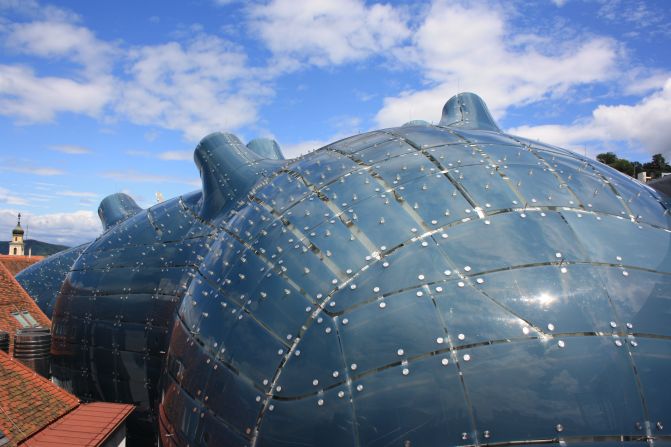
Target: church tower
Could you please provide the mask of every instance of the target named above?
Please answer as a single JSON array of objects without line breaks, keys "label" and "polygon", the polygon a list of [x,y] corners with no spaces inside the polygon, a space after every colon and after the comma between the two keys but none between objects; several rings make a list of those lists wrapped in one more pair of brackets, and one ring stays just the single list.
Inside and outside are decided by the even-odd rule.
[{"label": "church tower", "polygon": [[17,225],[12,231],[12,238],[9,244],[9,255],[24,256],[24,230],[21,228],[20,223],[21,214],[19,212]]}]

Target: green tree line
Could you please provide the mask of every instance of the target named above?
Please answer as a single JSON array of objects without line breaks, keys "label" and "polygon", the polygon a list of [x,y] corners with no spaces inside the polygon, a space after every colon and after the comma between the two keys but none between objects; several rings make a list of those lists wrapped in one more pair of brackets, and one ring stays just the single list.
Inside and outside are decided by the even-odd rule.
[{"label": "green tree line", "polygon": [[652,161],[645,163],[641,163],[637,161],[630,161],[622,158],[618,158],[616,154],[612,152],[605,152],[597,155],[596,159],[602,163],[612,167],[617,170],[633,177],[635,177],[641,172],[646,172],[646,174],[654,179],[660,177],[663,172],[671,172],[671,167],[666,161],[662,154],[656,154],[652,156]]}]

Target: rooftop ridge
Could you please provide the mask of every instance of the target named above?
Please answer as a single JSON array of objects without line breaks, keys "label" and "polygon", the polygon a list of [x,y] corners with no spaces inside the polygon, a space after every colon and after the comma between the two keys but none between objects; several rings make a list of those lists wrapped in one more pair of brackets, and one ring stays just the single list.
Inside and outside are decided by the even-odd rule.
[{"label": "rooftop ridge", "polygon": [[0,428],[15,445],[26,439],[46,425],[50,424],[80,405],[79,399],[28,368],[5,353],[0,351],[0,376],[4,385],[0,388],[0,403],[4,410],[0,417]]}]

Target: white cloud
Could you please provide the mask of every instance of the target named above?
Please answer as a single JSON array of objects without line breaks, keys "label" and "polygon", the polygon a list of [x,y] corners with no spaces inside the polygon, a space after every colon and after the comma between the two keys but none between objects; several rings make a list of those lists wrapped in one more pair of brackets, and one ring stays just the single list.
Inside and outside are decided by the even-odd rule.
[{"label": "white cloud", "polygon": [[79,20],[79,16],[71,11],[50,5],[41,4],[35,0],[0,0],[0,12],[9,13],[14,13],[26,17],[43,20],[44,19],[59,21],[68,21],[75,22]]},{"label": "white cloud", "polygon": [[18,166],[10,164],[5,164],[4,166],[0,166],[0,170],[4,170],[9,171],[36,175],[43,176],[56,176],[65,174],[65,171],[57,168],[32,166],[30,167]]},{"label": "white cloud", "polygon": [[574,148],[578,146],[593,145],[601,145],[619,141],[627,142],[631,152],[643,155],[662,153],[667,157],[671,158],[671,125],[671,78],[668,78],[663,88],[644,98],[639,102],[633,105],[600,105],[592,113],[590,118],[581,120],[569,125],[558,125],[526,126],[509,129],[510,133],[519,135],[534,139],[540,139],[552,144]]},{"label": "white cloud", "polygon": [[459,91],[473,91],[482,96],[495,116],[501,116],[510,105],[522,105],[560,94],[575,85],[604,81],[614,76],[614,65],[618,55],[618,47],[614,41],[604,38],[593,38],[570,42],[548,44],[547,39],[540,36],[528,36],[512,48],[509,43],[514,35],[507,22],[504,12],[494,7],[486,7],[478,4],[468,7],[439,0],[434,3],[413,37],[413,47],[402,52],[405,62],[411,66],[420,68],[428,86],[424,89],[403,91],[397,96],[385,98],[383,107],[376,116],[377,123],[383,127],[399,125],[411,118],[437,121],[444,102]]},{"label": "white cloud", "polygon": [[57,113],[64,112],[80,113],[91,116],[95,116],[99,114],[102,108],[110,99],[113,93],[113,82],[108,78],[103,77],[89,82],[57,77],[44,77],[36,76],[31,68],[23,66],[0,65],[0,115],[17,117],[20,121],[29,123],[52,121]]},{"label": "white cloud", "polygon": [[[259,81],[258,72],[246,66],[246,54],[236,46],[215,36],[201,34],[184,44],[176,42],[125,49],[119,44],[101,41],[88,29],[75,23],[66,22],[62,17],[57,20],[40,20],[24,23],[11,23],[0,28],[0,32],[6,36],[5,47],[12,52],[69,64],[73,67],[69,76],[42,76],[30,67],[18,65],[0,65],[0,114],[15,117],[20,123],[52,122],[59,113],[70,112],[106,119],[121,117],[139,125],[152,125],[183,132],[188,139],[196,141],[212,131],[234,129],[255,122],[260,102],[272,94],[272,90]],[[114,68],[122,64],[126,66],[129,78],[123,79],[114,75]]]},{"label": "white cloud", "polygon": [[142,150],[126,150],[124,154],[135,157],[141,157],[148,158],[152,156],[152,153],[148,151]]},{"label": "white cloud", "polygon": [[152,142],[156,140],[159,136],[160,134],[157,130],[153,129],[146,132],[145,131],[144,137],[147,141]]},{"label": "white cloud", "polygon": [[35,21],[10,23],[0,29],[5,38],[3,43],[7,53],[15,53],[67,63],[72,66],[70,76],[40,76],[30,67],[23,65],[0,65],[0,114],[15,117],[22,123],[51,122],[59,112],[69,112],[98,117],[113,97],[115,80],[109,72],[118,50],[111,44],[97,39],[89,29],[67,22],[76,18],[59,9],[52,9],[49,17],[45,12],[50,9],[46,6],[42,14],[36,14],[33,2],[29,2],[28,15],[41,17]]},{"label": "white cloud", "polygon": [[563,7],[567,2],[567,0],[551,0],[553,4],[558,7]]},{"label": "white cloud", "polygon": [[26,192],[21,192],[21,196],[26,199],[24,205],[31,206],[35,202],[51,202],[54,198],[54,196],[45,194]]},{"label": "white cloud", "polygon": [[258,5],[249,8],[252,32],[260,38],[280,61],[280,65],[287,67],[295,67],[295,63],[305,62],[319,66],[323,66],[361,60],[374,54],[382,53],[396,46],[410,35],[410,31],[398,10],[387,4],[376,3],[369,6],[359,0],[344,0],[336,2],[325,0],[274,0],[266,4]]},{"label": "white cloud", "polygon": [[27,173],[42,176],[51,176],[64,175],[65,171],[56,168],[42,167],[32,167],[28,168],[14,168],[15,171]]},{"label": "white cloud", "polygon": [[41,181],[37,181],[33,183],[35,189],[45,191],[51,191],[55,188],[59,187],[63,187],[63,185]]},{"label": "white cloud", "polygon": [[662,34],[668,36],[671,32],[671,24],[669,21],[668,9],[667,5],[663,2],[658,5],[641,0],[599,0],[600,5],[597,17],[616,23],[622,27],[636,33],[643,31],[651,35]]},{"label": "white cloud", "polygon": [[619,80],[622,85],[622,90],[624,94],[638,96],[650,93],[652,91],[663,88],[668,78],[671,77],[671,72],[651,69],[648,67],[636,67],[631,69]]},{"label": "white cloud", "polygon": [[[102,228],[97,215],[91,211],[77,211],[69,213],[55,213],[39,215],[22,211],[22,226],[26,231],[26,237],[52,243],[63,244],[72,246],[95,239],[101,232]],[[19,210],[9,209],[0,209],[0,228],[13,228],[16,224],[16,217]]]},{"label": "white cloud", "polygon": [[98,194],[93,192],[80,191],[62,190],[64,191],[58,191],[56,194],[63,196],[70,197],[91,198],[94,198],[98,196]]},{"label": "white cloud", "polygon": [[28,201],[24,198],[23,199],[23,194],[18,193],[14,191],[11,191],[5,188],[0,187],[0,204],[12,205],[16,205],[23,206],[28,205]]},{"label": "white cloud", "polygon": [[213,36],[201,36],[184,45],[173,41],[163,45],[141,47],[131,52],[131,64],[128,70],[132,80],[125,84],[117,110],[135,123],[156,125],[164,128],[182,131],[188,139],[195,141],[214,131],[237,128],[256,121],[259,102],[271,94],[271,90],[254,81],[253,71],[246,66],[246,55],[227,41]]},{"label": "white cloud", "polygon": [[130,156],[136,157],[151,158],[168,161],[193,161],[193,150],[189,150],[181,151],[183,150],[166,151],[155,153],[149,151],[141,150],[128,150],[124,152]]},{"label": "white cloud", "polygon": [[332,140],[327,141],[323,140],[307,140],[298,143],[282,146],[282,152],[284,156],[288,159],[297,157],[308,153],[312,151],[320,148],[329,144]]},{"label": "white cloud", "polygon": [[166,151],[158,154],[158,158],[164,160],[187,161],[193,160],[193,151]]},{"label": "white cloud", "polygon": [[77,155],[87,154],[92,152],[91,149],[85,147],[72,145],[56,145],[54,146],[50,146],[49,149],[59,152],[68,154]]},{"label": "white cloud", "polygon": [[[331,144],[342,139],[349,137],[356,132],[356,131],[347,125],[356,126],[361,123],[357,120],[350,121],[348,116],[340,116],[333,122],[334,126],[337,130],[337,132],[324,139],[315,139],[300,141],[296,143],[281,146],[281,150],[286,159],[298,157]],[[274,138],[271,134],[267,138]],[[335,125],[341,123],[344,125],[342,126]]]},{"label": "white cloud", "polygon": [[108,43],[98,40],[91,31],[84,27],[61,21],[37,21],[25,23],[15,23],[10,25],[8,35],[5,44],[9,49],[20,53],[47,58],[72,61],[83,67],[89,76],[93,76],[102,72],[108,67],[116,51],[115,47]]},{"label": "white cloud", "polygon": [[361,131],[362,120],[359,116],[343,115],[337,115],[339,116],[334,116],[328,119],[328,123],[338,134],[347,135],[353,134]]}]

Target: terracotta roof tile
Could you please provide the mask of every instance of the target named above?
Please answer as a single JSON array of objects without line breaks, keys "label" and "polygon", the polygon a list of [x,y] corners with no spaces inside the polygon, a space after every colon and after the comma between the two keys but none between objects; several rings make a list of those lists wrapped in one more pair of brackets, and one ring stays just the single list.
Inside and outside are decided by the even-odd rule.
[{"label": "terracotta roof tile", "polygon": [[22,446],[33,447],[93,447],[101,444],[121,425],[134,409],[133,405],[96,402],[97,403],[84,404],[23,442]]},{"label": "terracotta roof tile", "polygon": [[50,328],[51,323],[47,316],[43,313],[34,301],[16,280],[9,270],[0,261],[0,330],[10,333],[10,352],[12,352],[14,334],[19,329],[24,327],[11,313],[27,311],[37,321],[40,326]]},{"label": "terracotta roof tile", "polygon": [[0,261],[14,276],[24,269],[37,262],[41,261],[45,256],[20,256],[0,255]]},{"label": "terracotta roof tile", "polygon": [[0,351],[0,429],[10,440],[9,446],[15,446],[20,442],[71,411],[79,405],[79,399],[29,369],[19,362]]}]

